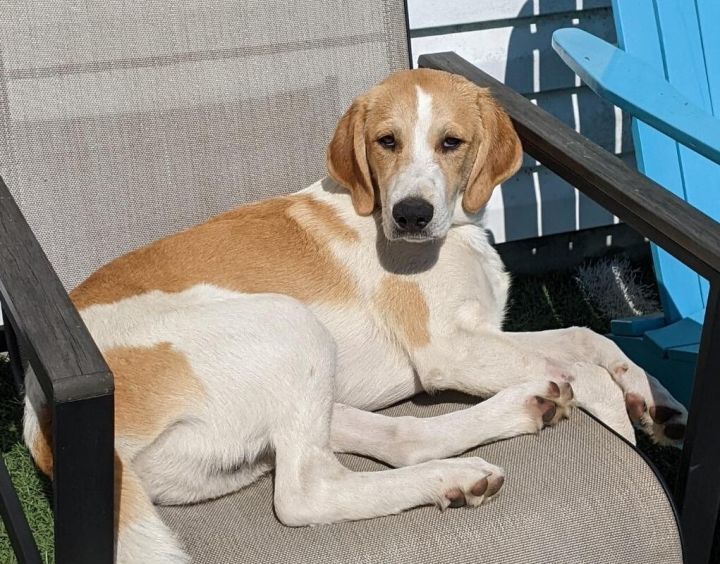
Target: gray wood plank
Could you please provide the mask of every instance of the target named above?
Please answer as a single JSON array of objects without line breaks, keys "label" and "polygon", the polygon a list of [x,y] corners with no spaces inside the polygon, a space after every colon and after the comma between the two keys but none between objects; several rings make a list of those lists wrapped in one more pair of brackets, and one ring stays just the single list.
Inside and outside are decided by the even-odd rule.
[{"label": "gray wood plank", "polygon": [[443,26],[469,24],[480,22],[495,22],[499,20],[504,20],[585,10],[610,7],[612,0],[538,0],[534,2],[530,0],[454,0],[450,3],[446,0],[408,0],[408,10],[410,30]]}]

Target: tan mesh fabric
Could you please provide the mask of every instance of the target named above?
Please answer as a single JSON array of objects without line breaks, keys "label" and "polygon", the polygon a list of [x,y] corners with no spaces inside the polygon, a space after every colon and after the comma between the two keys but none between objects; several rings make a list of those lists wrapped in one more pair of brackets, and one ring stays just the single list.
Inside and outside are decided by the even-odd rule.
[{"label": "tan mesh fabric", "polygon": [[241,203],[300,189],[325,175],[324,150],[336,122],[353,97],[390,73],[408,65],[403,3],[392,0],[365,0],[361,2],[258,0],[179,0],[174,2],[105,0],[98,2],[36,0],[32,2],[4,2],[0,22],[0,170],[62,280],[69,289],[104,262],[139,245],[188,226]]},{"label": "tan mesh fabric", "polygon": [[[521,437],[483,447],[471,452],[505,468],[507,477],[503,491],[494,502],[477,509],[455,509],[441,513],[434,507],[418,508],[396,516],[310,528],[284,528],[274,516],[272,506],[272,481],[269,475],[236,494],[196,506],[160,508],[163,518],[180,536],[197,564],[264,563],[379,564],[444,564],[448,563],[515,564],[596,564],[669,564],[682,562],[679,534],[670,502],[650,467],[630,446],[583,413],[578,412],[569,420],[536,436]],[[467,406],[455,403],[406,402],[387,411],[393,415],[435,415]],[[379,470],[384,466],[363,458],[342,454],[341,461],[354,470]]]}]

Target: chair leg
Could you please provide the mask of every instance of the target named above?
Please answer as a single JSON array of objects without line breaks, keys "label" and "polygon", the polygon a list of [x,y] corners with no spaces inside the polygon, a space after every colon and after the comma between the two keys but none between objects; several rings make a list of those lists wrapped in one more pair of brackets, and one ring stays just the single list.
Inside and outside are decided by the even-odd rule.
[{"label": "chair leg", "polygon": [[720,395],[720,279],[713,279],[711,284],[698,360],[676,495],[681,514],[681,521],[686,549],[687,563],[692,564],[709,563],[715,538],[716,525],[720,508],[720,481],[716,480],[720,465],[720,451],[717,447],[717,438],[720,434],[720,419],[717,415],[717,399]]},{"label": "chair leg", "polygon": [[112,564],[114,551],[113,527],[114,483],[113,432],[113,395],[54,404],[53,408],[54,498],[55,524],[55,561],[77,564]]}]

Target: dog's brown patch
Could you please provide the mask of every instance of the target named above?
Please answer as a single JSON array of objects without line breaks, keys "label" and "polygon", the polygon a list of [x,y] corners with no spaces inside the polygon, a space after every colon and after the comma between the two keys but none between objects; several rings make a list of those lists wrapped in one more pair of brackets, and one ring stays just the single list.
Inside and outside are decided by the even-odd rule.
[{"label": "dog's brown patch", "polygon": [[407,346],[411,348],[417,348],[427,345],[430,341],[428,325],[429,321],[429,309],[424,296],[417,282],[403,280],[396,276],[385,276],[377,288],[374,301],[384,319],[393,333]]},{"label": "dog's brown patch", "polygon": [[213,218],[207,222],[139,249],[115,260],[97,271],[70,294],[79,310],[91,305],[112,303],[121,299],[153,290],[179,292],[200,283],[207,283],[231,290],[247,293],[277,293],[290,296],[306,303],[315,302],[345,303],[355,295],[355,285],[349,274],[327,246],[331,239],[351,244],[359,239],[359,235],[342,221],[332,207],[307,195],[299,195],[273,199],[242,207]]},{"label": "dog's brown patch", "polygon": [[131,469],[126,469],[124,463],[115,451],[114,456],[114,515],[116,542],[118,533],[132,522],[140,521],[151,509],[149,500],[139,479]]},{"label": "dog's brown patch", "polygon": [[48,477],[52,478],[53,466],[52,440],[51,417],[49,407],[43,406],[36,412],[38,420],[39,431],[34,438],[33,444],[29,446],[33,459],[39,470]]},{"label": "dog's brown patch", "polygon": [[315,238],[326,244],[336,241],[348,244],[357,243],[360,239],[358,232],[342,221],[335,210],[328,204],[308,196],[298,196],[296,202],[288,210],[288,215]]},{"label": "dog's brown patch", "polygon": [[191,408],[192,404],[203,399],[204,389],[195,376],[184,354],[173,349],[169,343],[161,343],[151,347],[119,347],[107,350],[103,354],[114,376],[115,382],[115,426],[117,435],[129,437],[154,438],[170,424]]}]

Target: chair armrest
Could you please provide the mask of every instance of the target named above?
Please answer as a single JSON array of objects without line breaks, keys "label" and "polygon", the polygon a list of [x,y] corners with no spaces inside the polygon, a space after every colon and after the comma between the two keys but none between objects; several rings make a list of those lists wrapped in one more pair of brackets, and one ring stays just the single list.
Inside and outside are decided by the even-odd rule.
[{"label": "chair armrest", "polygon": [[62,402],[113,394],[113,381],[109,369],[78,313],[1,177],[0,179],[0,297],[14,327],[26,349],[31,364],[48,400]]},{"label": "chair armrest", "polygon": [[487,87],[510,116],[527,152],[551,170],[612,212],[710,281],[710,287],[676,494],[676,500],[681,510],[681,522],[687,553],[687,562],[693,564],[708,563],[714,540],[715,526],[720,508],[720,451],[717,447],[717,438],[720,434],[720,419],[716,415],[716,399],[720,394],[720,305],[720,224],[649,179],[628,167],[616,157],[588,140],[525,98],[491,77],[454,53],[438,53],[419,57],[419,66],[441,70],[462,75],[482,87]]},{"label": "chair armrest", "polygon": [[568,28],[555,31],[552,37],[552,46],[564,62],[595,92],[628,113],[713,161],[720,164],[720,121],[690,101],[672,85],[653,67],[641,60],[580,29]]},{"label": "chair armrest", "polygon": [[[106,363],[4,182],[0,177],[0,298],[6,323],[12,327],[42,388],[50,411],[53,459],[53,494],[55,537],[55,562],[108,563],[113,561],[114,403],[113,378]],[[8,531],[27,531],[20,517],[7,527]],[[12,493],[6,487],[0,494],[3,504],[12,503]],[[33,559],[24,552],[18,555],[21,561]],[[14,539],[14,545],[21,546],[20,539]]]}]

